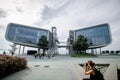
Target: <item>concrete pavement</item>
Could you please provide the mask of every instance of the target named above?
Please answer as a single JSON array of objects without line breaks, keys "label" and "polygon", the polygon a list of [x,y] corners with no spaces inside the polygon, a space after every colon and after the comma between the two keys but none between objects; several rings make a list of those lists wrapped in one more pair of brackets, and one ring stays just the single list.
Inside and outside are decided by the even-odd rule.
[{"label": "concrete pavement", "polygon": [[34,57],[32,56],[20,56],[22,57],[26,57],[28,61],[28,68],[24,70],[18,72],[8,76],[2,79],[3,80],[78,80],[78,75],[75,74],[74,69],[74,64],[83,63],[87,62],[88,60],[92,60],[96,63],[113,63],[117,64],[119,69],[120,69],[120,56],[100,56],[97,58],[76,58],[68,56],[60,56],[52,57],[51,59],[44,57],[46,58],[38,59],[34,59]]}]

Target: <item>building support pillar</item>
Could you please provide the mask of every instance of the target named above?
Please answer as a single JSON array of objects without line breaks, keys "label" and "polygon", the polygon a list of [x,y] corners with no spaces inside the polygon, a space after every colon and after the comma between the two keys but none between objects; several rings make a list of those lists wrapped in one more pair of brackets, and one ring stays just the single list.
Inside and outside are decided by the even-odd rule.
[{"label": "building support pillar", "polygon": [[100,50],[100,55],[102,52],[101,51],[101,47]]},{"label": "building support pillar", "polygon": [[23,46],[22,54],[24,54],[25,46]]},{"label": "building support pillar", "polygon": [[94,49],[91,49],[91,53],[94,54]]},{"label": "building support pillar", "polygon": [[19,49],[18,55],[20,55],[21,50],[21,46],[20,44]]}]

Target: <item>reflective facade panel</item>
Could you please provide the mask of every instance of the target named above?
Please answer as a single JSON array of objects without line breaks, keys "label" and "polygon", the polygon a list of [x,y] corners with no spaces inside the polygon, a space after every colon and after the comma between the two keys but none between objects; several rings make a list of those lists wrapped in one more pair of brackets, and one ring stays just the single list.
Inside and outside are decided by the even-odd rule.
[{"label": "reflective facade panel", "polygon": [[87,28],[75,30],[74,33],[75,34],[74,38],[76,41],[79,35],[83,35],[83,36],[87,37],[88,41],[88,43],[90,46],[90,48],[98,47],[102,47],[107,45],[111,43],[111,34],[110,29],[108,24],[103,24],[95,26],[94,26]]},{"label": "reflective facade panel", "polygon": [[8,25],[6,33],[6,39],[9,41],[20,44],[32,46],[36,46],[36,45],[38,42],[39,38],[43,35],[45,35],[48,39],[49,41],[49,32],[50,34],[49,30],[42,29],[30,27],[30,26],[21,25],[19,24],[12,23],[8,24]]}]

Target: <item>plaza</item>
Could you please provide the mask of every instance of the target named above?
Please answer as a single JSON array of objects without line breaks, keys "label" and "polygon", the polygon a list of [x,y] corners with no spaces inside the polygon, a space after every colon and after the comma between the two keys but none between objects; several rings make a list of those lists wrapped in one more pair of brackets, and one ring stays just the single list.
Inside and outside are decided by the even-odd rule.
[{"label": "plaza", "polygon": [[[106,46],[110,44],[111,42],[111,35],[109,27],[109,24],[104,24],[93,26],[87,28],[74,30],[70,30],[69,35],[67,42],[67,44],[63,45],[59,45],[61,42],[58,40],[57,35],[57,29],[56,27],[52,27],[51,30],[53,31],[49,32],[51,31],[45,29],[35,28],[31,26],[28,26],[14,23],[10,23],[7,28],[6,35],[6,40],[7,40],[13,43],[12,50],[11,52],[15,53],[15,51],[16,45],[20,45],[18,55],[14,54],[17,56],[26,58],[28,63],[27,66],[27,68],[23,70],[10,75],[2,79],[3,80],[46,80],[81,80],[84,78],[88,78],[89,76],[90,75],[86,76],[83,74],[84,70],[79,64],[85,64],[88,60],[92,60],[93,61],[97,64],[108,64],[108,66],[105,73],[103,74],[105,79],[108,80],[118,80],[118,74],[117,70],[120,69],[120,61],[119,56],[109,55],[101,55],[101,48]],[[70,55],[75,53],[75,51],[73,49],[73,42],[76,41],[79,35],[82,35],[86,37],[87,39],[87,44],[89,45],[88,49],[90,50],[91,48],[91,54],[98,54],[94,52],[94,49],[99,48],[100,48],[100,54],[96,56],[98,57],[84,58],[79,58],[71,57]],[[41,57],[40,59],[36,57],[35,59],[34,55],[29,55],[24,53],[24,47],[27,46],[31,47],[38,48],[38,44],[37,46],[39,40],[43,35],[45,36],[49,43],[48,50],[46,55],[50,57],[49,58],[45,56]],[[69,53],[65,55],[61,55],[61,52],[59,52],[59,54],[57,49],[60,47],[65,48],[67,48]],[[21,46],[23,46],[23,50],[22,54],[20,54],[21,48]],[[39,54],[40,52],[41,51],[36,51],[37,53],[35,54]],[[114,75],[110,75],[113,73],[114,73]]]},{"label": "plaza", "polygon": [[[84,77],[79,74],[76,74],[75,68],[75,64],[83,64],[87,62],[88,60],[92,60],[97,64],[113,64],[113,63],[117,65],[118,69],[120,69],[120,56],[112,56],[114,55],[106,56],[102,55],[102,56],[99,55],[98,57],[94,58],[79,58],[71,57],[68,55],[60,55],[53,57],[49,59],[50,58],[45,57],[41,59],[35,59],[34,56],[28,55],[23,55],[19,57],[26,57],[27,61],[28,59],[28,65],[27,63],[28,68],[25,69],[16,73],[10,75],[2,79],[3,80],[17,80],[15,79],[20,80],[79,80],[80,77]],[[83,73],[82,71],[79,73]],[[115,78],[114,80],[116,80]]]},{"label": "plaza", "polygon": [[[0,28],[0,55],[2,55],[0,62],[0,72],[0,76],[3,80],[81,80],[87,76],[83,75],[83,66],[79,65],[86,63],[89,59],[100,65],[103,64],[108,64],[107,69],[104,74],[105,80],[120,80],[120,35],[119,37],[120,31],[120,20],[119,15],[120,11],[119,6],[120,8],[120,0],[95,0],[91,2],[90,0],[34,0],[0,0],[0,21],[1,19]],[[25,69],[21,70],[22,66],[16,70],[17,63],[23,63],[22,60],[16,60],[10,59],[16,56],[23,58],[25,63]],[[82,53],[87,53],[95,56],[85,57],[81,56]],[[47,45],[44,49],[40,48],[44,46],[37,45],[41,42]],[[72,57],[70,56],[77,53],[81,53],[79,58],[77,57]],[[83,36],[87,39],[80,40],[78,36]],[[3,62],[8,62],[8,55],[10,57],[9,64]],[[45,41],[39,41],[44,36]],[[80,44],[75,48],[74,43]],[[85,42],[90,46],[81,44]],[[3,73],[8,76],[5,76],[3,79]],[[36,59],[34,55],[39,55]],[[27,62],[27,69],[26,66],[26,60]],[[7,75],[12,72],[13,74]],[[19,72],[13,72],[17,70]],[[82,47],[79,46],[83,45]],[[10,64],[11,66],[7,65]],[[46,47],[46,52],[45,50]]]}]

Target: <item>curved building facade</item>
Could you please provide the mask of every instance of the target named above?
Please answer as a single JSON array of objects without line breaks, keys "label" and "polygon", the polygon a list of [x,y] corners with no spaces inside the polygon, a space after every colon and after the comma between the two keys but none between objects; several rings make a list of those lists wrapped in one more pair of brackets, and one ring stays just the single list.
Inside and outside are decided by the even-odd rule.
[{"label": "curved building facade", "polygon": [[110,29],[109,24],[105,23],[107,24],[103,24],[90,27],[82,29],[74,30],[74,36],[75,34],[74,39],[75,41],[77,39],[79,35],[83,35],[83,36],[87,37],[88,41],[88,44],[91,46],[88,48],[93,48],[102,47],[106,46],[111,43],[112,39],[111,37],[111,33]]},{"label": "curved building facade", "polygon": [[112,42],[112,38],[110,29],[109,24],[105,23],[106,24],[102,24],[98,25],[85,28],[82,29],[72,30],[69,31],[69,37],[67,43],[68,41],[69,50],[69,54],[75,53],[74,52],[74,51],[72,47],[73,42],[76,41],[79,35],[82,35],[88,39],[89,49],[91,49],[92,53],[94,53],[94,50],[92,49],[100,48],[100,54],[101,52],[101,47],[104,47],[108,45]]},{"label": "curved building facade", "polygon": [[51,46],[51,39],[52,41],[51,36],[52,36],[49,30],[37,28],[32,27],[24,25],[12,23],[8,24],[5,37],[8,41],[18,44],[23,45],[35,47],[37,47],[37,42],[38,44],[39,39],[42,35],[46,36],[48,40],[50,43],[49,43]]}]

